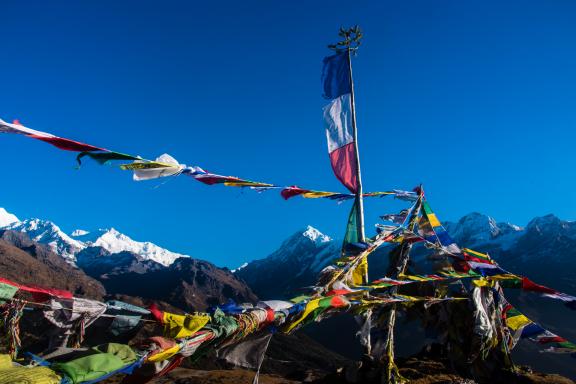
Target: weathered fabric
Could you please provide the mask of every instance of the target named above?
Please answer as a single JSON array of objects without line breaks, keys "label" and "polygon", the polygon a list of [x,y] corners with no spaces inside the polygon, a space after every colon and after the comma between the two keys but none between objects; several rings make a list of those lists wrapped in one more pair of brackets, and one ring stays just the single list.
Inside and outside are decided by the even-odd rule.
[{"label": "weathered fabric", "polygon": [[129,170],[133,170],[133,180],[138,181],[147,180],[176,175],[180,173],[186,166],[180,164],[171,156],[167,154],[160,155],[153,163],[137,160],[131,164],[122,165],[120,169]]},{"label": "weathered fabric", "polygon": [[164,312],[163,315],[164,333],[166,337],[175,338],[180,338],[189,337],[206,325],[210,319],[210,316],[206,314],[198,314],[180,315]]},{"label": "weathered fabric", "polygon": [[278,300],[265,300],[267,301],[262,301],[258,303],[258,306],[264,308],[269,308],[275,311],[278,311],[292,307],[294,303],[288,301]]},{"label": "weathered fabric", "polygon": [[[216,309],[212,317],[212,320],[207,328],[212,330],[216,337],[226,337],[232,335],[238,329],[239,325],[238,321],[234,317],[230,316],[226,316],[220,309]],[[250,314],[243,314],[239,316],[245,316]]]},{"label": "weathered fabric", "polygon": [[108,309],[108,313],[116,314],[120,313],[125,314],[138,314],[145,315],[150,314],[150,310],[131,304],[127,303],[117,300],[110,300],[106,302]]},{"label": "weathered fabric", "polygon": [[180,346],[179,355],[186,357],[192,356],[198,349],[202,344],[214,338],[214,332],[207,330],[203,331],[198,331],[195,335],[180,342]]},{"label": "weathered fabric", "polygon": [[355,320],[360,325],[359,329],[356,334],[359,340],[360,344],[366,348],[367,350],[371,350],[371,340],[372,318],[372,311],[373,310],[369,309],[363,314],[355,316]]},{"label": "weathered fabric", "polygon": [[25,367],[14,367],[8,368],[0,369],[0,384],[60,384],[61,378],[56,372],[46,367],[35,367],[31,368]]},{"label": "weathered fabric", "polygon": [[151,337],[144,342],[144,344],[150,352],[146,360],[153,363],[163,361],[170,358],[179,352],[180,346],[173,340],[161,337]]},{"label": "weathered fabric", "polygon": [[115,336],[118,336],[132,331],[140,325],[141,320],[141,316],[116,315],[116,316],[113,320],[108,329],[111,334]]},{"label": "weathered fabric", "polygon": [[73,296],[71,292],[63,290],[49,288],[45,288],[32,285],[26,285],[20,284],[4,278],[0,277],[0,283],[2,283],[16,287],[21,290],[32,293],[35,297],[35,300],[44,301],[48,300],[51,297],[57,297],[61,298],[72,299]]},{"label": "weathered fabric", "polygon": [[28,135],[33,135],[49,137],[55,137],[48,133],[28,128],[24,126],[17,121],[14,121],[14,123],[8,123],[0,119],[0,133],[10,133]]},{"label": "weathered fabric", "polygon": [[0,300],[8,300],[12,299],[18,290],[18,287],[8,284],[0,282]]},{"label": "weathered fabric", "polygon": [[140,324],[142,314],[143,315],[151,314],[149,310],[130,304],[115,300],[105,302],[107,303],[107,309],[106,314],[108,314],[116,316],[111,323],[108,331],[115,336],[121,335],[131,331],[138,327]]},{"label": "weathered fabric", "polygon": [[472,298],[475,310],[474,315],[474,332],[486,338],[491,338],[493,335],[493,330],[491,324],[491,320],[489,315],[487,306],[486,299],[483,294],[483,291],[481,287],[475,287],[472,292]]},{"label": "weathered fabric", "polygon": [[138,361],[138,357],[129,346],[114,343],[111,343],[92,348],[93,354],[62,363],[56,363],[52,365],[53,369],[64,374],[71,379],[74,384],[94,381],[107,377],[110,373],[122,370],[132,366]]},{"label": "weathered fabric", "polygon": [[139,158],[134,156],[111,151],[109,152],[84,152],[80,153],[77,157],[77,161],[80,166],[81,164],[81,159],[86,156],[87,156],[98,162],[100,164],[106,164],[113,160],[139,160]]},{"label": "weathered fabric", "polygon": [[265,332],[251,336],[239,343],[219,349],[217,352],[217,356],[222,359],[223,359],[237,367],[243,367],[257,370],[253,383],[258,383],[259,372],[273,333]]},{"label": "weathered fabric", "polygon": [[92,300],[80,298],[73,298],[71,308],[68,301],[50,299],[50,309],[43,310],[44,316],[53,324],[60,328],[71,328],[74,322],[84,316],[84,326],[87,327],[91,324],[106,311],[107,305],[104,303]]},{"label": "weathered fabric", "polygon": [[107,310],[107,304],[96,301],[79,298],[73,298],[73,300],[53,299],[49,300],[50,308],[43,311],[44,317],[59,329],[53,332],[50,342],[50,348],[64,347],[67,346],[71,335],[75,336],[74,346],[79,346],[83,339],[83,332]]},{"label": "weathered fabric", "polygon": [[10,355],[6,354],[0,354],[0,370],[10,368],[12,368],[13,364],[12,363],[12,359]]}]

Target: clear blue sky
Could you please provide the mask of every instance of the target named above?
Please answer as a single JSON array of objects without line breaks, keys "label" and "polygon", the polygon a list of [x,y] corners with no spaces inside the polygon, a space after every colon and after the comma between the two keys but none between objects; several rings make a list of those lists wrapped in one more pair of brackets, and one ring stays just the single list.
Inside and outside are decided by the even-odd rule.
[{"label": "clear blue sky", "polygon": [[[4,1],[2,5],[0,118],[10,121],[16,117],[29,127],[150,159],[167,151],[181,162],[220,173],[281,184],[294,184],[324,190],[344,191],[330,170],[321,115],[320,61],[341,25],[360,24],[365,32],[365,40],[355,64],[359,134],[365,189],[411,188],[422,181],[439,218],[454,220],[474,210],[522,225],[535,216],[553,213],[564,219],[576,220],[574,141],[576,135],[576,2],[568,0],[528,1],[253,1],[139,1],[86,1],[30,2]],[[233,267],[247,260],[263,257],[294,231],[310,223],[330,235],[341,237],[349,205],[301,199],[284,202],[275,191],[262,194],[219,186],[209,187],[183,176],[157,187],[160,182],[132,182],[130,174],[86,160],[81,171],[74,170],[74,155],[17,135],[0,136],[0,159],[3,165],[0,204],[21,217],[47,217],[68,231],[113,226],[138,240],[149,240],[171,249]],[[370,229],[379,214],[388,213],[402,205],[383,199],[367,203],[367,219]]]}]

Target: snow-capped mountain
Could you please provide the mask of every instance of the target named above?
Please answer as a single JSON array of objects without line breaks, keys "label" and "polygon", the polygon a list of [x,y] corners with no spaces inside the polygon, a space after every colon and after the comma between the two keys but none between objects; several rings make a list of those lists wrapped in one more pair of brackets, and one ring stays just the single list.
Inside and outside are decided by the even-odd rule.
[{"label": "snow-capped mountain", "polygon": [[[569,292],[576,292],[576,281],[572,275],[573,268],[576,257],[576,222],[563,221],[552,215],[533,219],[525,228],[505,222],[497,222],[489,216],[478,213],[472,213],[463,217],[457,222],[443,222],[446,229],[459,245],[488,253],[504,267],[512,272],[523,274],[550,286],[558,285],[558,289],[566,287]],[[253,261],[235,271],[235,275],[245,280],[259,296],[293,296],[298,294],[298,289],[315,283],[320,270],[331,263],[339,255],[341,242],[321,233],[311,226],[291,236],[274,252],[264,259]],[[371,256],[369,272],[372,279],[384,276],[388,268],[388,252],[391,246],[378,248]],[[410,266],[413,273],[432,273],[432,266],[428,259],[431,250],[415,245]],[[557,283],[560,275],[563,283]]]},{"label": "snow-capped mountain", "polygon": [[113,254],[127,251],[138,255],[145,259],[154,261],[168,267],[177,259],[181,257],[189,257],[189,256],[169,251],[150,242],[138,242],[112,228],[109,229],[100,229],[94,232],[90,232],[83,230],[75,230],[72,234],[72,236],[86,246],[103,248]]},{"label": "snow-capped mountain", "polygon": [[50,221],[37,219],[26,219],[20,222],[15,222],[2,228],[25,233],[34,241],[39,243],[48,245],[53,251],[63,257],[68,261],[73,262],[77,253],[86,247],[84,244],[73,239],[61,230],[57,225]]},{"label": "snow-capped mountain", "polygon": [[112,254],[123,252],[131,252],[138,255],[145,260],[151,260],[166,266],[171,265],[177,258],[189,256],[170,251],[150,242],[138,242],[112,228],[108,229],[101,229],[91,232],[83,230],[75,230],[70,236],[63,231],[54,223],[48,220],[43,220],[35,218],[19,221],[16,216],[7,212],[4,208],[0,208],[0,229],[6,229],[26,233],[33,241],[47,245],[55,252],[71,263],[75,263],[77,253],[88,247],[100,247]]},{"label": "snow-capped mountain", "polygon": [[312,226],[308,226],[289,237],[275,252],[263,259],[253,261],[235,271],[235,275],[245,280],[261,298],[269,298],[287,295],[292,291],[304,285],[308,285],[315,280],[320,270],[331,262],[340,253],[340,243],[335,241]]},{"label": "snow-capped mountain", "polygon": [[445,222],[444,226],[457,243],[461,244],[467,247],[472,247],[485,244],[491,244],[498,245],[506,249],[510,247],[520,236],[524,234],[524,228],[508,223],[497,223],[492,217],[476,212],[474,212],[462,217],[457,223]]},{"label": "snow-capped mountain", "polygon": [[5,227],[11,224],[18,223],[19,219],[14,215],[8,212],[3,208],[0,207],[0,228]]},{"label": "snow-capped mountain", "polygon": [[293,236],[284,241],[280,248],[270,255],[267,259],[271,259],[275,264],[286,262],[296,262],[316,272],[321,270],[325,264],[331,260],[331,253],[336,247],[332,239],[315,228],[311,226],[307,226],[305,230],[296,232]]}]

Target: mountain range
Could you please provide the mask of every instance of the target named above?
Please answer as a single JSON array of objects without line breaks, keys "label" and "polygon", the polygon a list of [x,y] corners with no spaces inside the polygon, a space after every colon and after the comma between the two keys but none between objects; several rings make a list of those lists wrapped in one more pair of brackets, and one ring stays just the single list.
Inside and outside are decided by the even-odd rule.
[{"label": "mountain range", "polygon": [[[456,222],[444,222],[444,226],[458,244],[491,254],[503,267],[519,274],[526,274],[535,268],[537,272],[546,282],[558,283],[572,291],[576,290],[576,279],[558,266],[572,263],[576,256],[576,222],[564,221],[553,215],[534,218],[524,227],[504,222],[497,222],[489,216],[479,213],[469,213]],[[0,207],[0,230],[25,233],[33,242],[43,244],[70,264],[81,269],[94,276],[109,280],[126,273],[143,274],[169,269],[175,262],[178,266],[195,264],[184,259],[196,260],[189,256],[170,251],[150,242],[138,242],[113,228],[92,231],[76,230],[68,235],[53,222],[36,218],[22,220]],[[245,281],[260,298],[287,297],[298,293],[300,288],[313,284],[319,272],[336,258],[340,252],[341,242],[311,226],[307,226],[287,238],[276,251],[263,258],[250,261],[232,271],[234,275]],[[381,247],[370,258],[370,273],[373,278],[383,277],[387,267],[387,247]],[[410,267],[417,273],[424,273],[429,263],[423,262],[427,251],[416,247]]]},{"label": "mountain range", "polygon": [[[549,215],[533,219],[524,227],[504,222],[498,223],[491,217],[478,213],[472,213],[463,217],[457,222],[445,222],[444,226],[458,244],[483,252],[488,252],[505,268],[515,273],[539,276],[546,282],[553,286],[558,284],[558,277],[562,276],[562,287],[572,292],[576,291],[576,277],[571,273],[576,257],[576,222],[563,221],[553,215]],[[279,295],[284,296],[297,294],[297,288],[315,283],[319,271],[330,264],[339,254],[342,240],[335,240],[310,226],[291,236],[275,251],[267,257],[249,262],[234,272],[247,282],[260,297]],[[384,276],[387,268],[389,247],[381,247],[369,257],[371,278],[378,278]],[[410,267],[416,273],[427,273],[431,263],[424,260],[429,252],[423,247],[415,247]],[[571,269],[561,269],[560,265],[572,265]]]},{"label": "mountain range", "polygon": [[69,235],[64,232],[52,221],[33,218],[22,220],[0,207],[0,255],[4,256],[0,262],[3,267],[2,277],[11,278],[22,283],[35,284],[71,290],[76,295],[97,299],[119,297],[138,304],[161,301],[169,305],[189,311],[203,310],[231,299],[240,302],[256,302],[257,298],[250,288],[227,269],[220,268],[208,262],[170,251],[150,242],[138,242],[112,228],[93,231],[76,230]]},{"label": "mountain range", "polygon": [[[502,267],[511,272],[528,277],[534,281],[572,295],[576,295],[576,222],[562,220],[553,215],[534,218],[524,227],[506,223],[499,223],[487,215],[472,212],[456,222],[445,222],[444,226],[458,244],[483,252],[488,252]],[[263,299],[292,297],[300,294],[299,288],[315,283],[320,270],[331,263],[339,255],[341,241],[332,239],[309,226],[290,237],[268,257],[250,262],[234,273],[244,281]],[[573,326],[574,312],[560,304],[520,290],[508,289],[505,297],[531,319],[548,329],[572,341],[576,341],[576,331]],[[576,377],[576,369],[570,356],[540,353],[541,348],[529,342],[521,342],[514,351],[514,358],[516,363],[529,365],[537,370],[560,373],[569,377]],[[348,357],[352,357],[347,352],[354,349],[353,335],[348,335],[349,344],[342,346],[342,341],[347,337],[343,331],[347,327],[333,321],[331,333],[323,336],[325,345]],[[422,246],[416,245],[411,254],[408,273],[423,274],[433,272],[432,263],[428,257],[431,251]],[[390,246],[382,246],[369,256],[369,270],[370,280],[385,276],[388,266]],[[398,332],[403,341],[399,346],[400,350],[406,347],[406,353],[413,354],[424,336],[414,337],[414,327],[399,325]],[[317,333],[332,326],[328,323],[321,327],[314,327]],[[337,343],[332,335],[336,332],[339,336]]]},{"label": "mountain range", "polygon": [[[266,257],[247,262],[233,272],[225,268],[220,268],[208,262],[170,251],[152,243],[136,241],[114,229],[90,231],[77,230],[67,235],[52,221],[36,219],[21,220],[0,207],[0,266],[4,277],[24,283],[32,283],[70,290],[78,295],[98,299],[116,297],[142,306],[154,300],[189,311],[202,310],[230,299],[240,302],[254,302],[260,299],[277,299],[294,297],[302,293],[301,288],[314,284],[319,272],[339,255],[341,242],[311,226],[306,227],[290,236],[276,250]],[[458,244],[483,252],[487,252],[507,270],[528,277],[537,282],[570,294],[576,294],[576,276],[573,272],[576,258],[576,223],[559,219],[553,215],[534,218],[524,227],[504,222],[497,222],[489,216],[479,213],[471,213],[454,222],[442,223]],[[576,340],[576,333],[572,326],[573,314],[563,306],[541,299],[537,296],[508,290],[506,297],[529,317],[570,340]],[[549,370],[576,377],[576,369],[572,369],[562,356],[537,353],[527,344],[516,349],[519,360],[544,370]],[[389,247],[380,247],[370,257],[370,279],[384,276],[387,269]],[[421,246],[415,246],[409,266],[411,273],[430,273],[429,250]]]},{"label": "mountain range", "polygon": [[69,235],[64,232],[53,222],[36,218],[26,219],[21,221],[14,215],[7,212],[4,208],[0,208],[0,229],[9,230],[26,233],[30,239],[39,243],[48,245],[51,249],[71,263],[75,263],[77,254],[88,247],[100,247],[112,254],[125,251],[137,254],[144,259],[151,260],[166,266],[172,264],[176,259],[189,256],[169,251],[150,242],[138,242],[112,228],[106,229],[100,229],[91,232],[79,229],[74,231]]}]

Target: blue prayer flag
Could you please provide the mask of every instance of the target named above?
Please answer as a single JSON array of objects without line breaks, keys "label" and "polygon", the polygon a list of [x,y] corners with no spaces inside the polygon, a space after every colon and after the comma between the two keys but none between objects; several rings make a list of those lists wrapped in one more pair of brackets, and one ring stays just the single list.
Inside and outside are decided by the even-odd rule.
[{"label": "blue prayer flag", "polygon": [[348,60],[348,52],[342,52],[334,55],[325,57],[323,61],[322,81],[323,91],[323,97],[327,99],[334,99],[344,94],[351,93],[350,70]]}]

